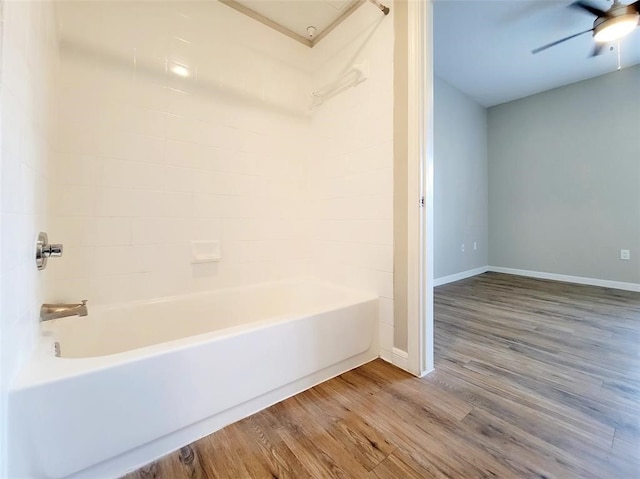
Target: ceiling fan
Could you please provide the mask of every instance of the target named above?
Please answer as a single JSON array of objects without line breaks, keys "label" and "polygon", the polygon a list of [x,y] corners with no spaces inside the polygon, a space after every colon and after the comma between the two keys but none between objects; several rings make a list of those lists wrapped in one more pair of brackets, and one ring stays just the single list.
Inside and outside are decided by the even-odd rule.
[{"label": "ceiling fan", "polygon": [[613,0],[613,3],[608,10],[604,10],[594,5],[582,0],[578,0],[570,5],[571,7],[578,8],[591,14],[597,16],[593,24],[593,28],[580,32],[532,50],[532,53],[535,54],[566,41],[586,33],[592,32],[596,44],[591,56],[596,56],[600,54],[605,44],[619,39],[630,33],[640,22],[640,0],[638,0],[628,5],[620,3],[619,0]]}]

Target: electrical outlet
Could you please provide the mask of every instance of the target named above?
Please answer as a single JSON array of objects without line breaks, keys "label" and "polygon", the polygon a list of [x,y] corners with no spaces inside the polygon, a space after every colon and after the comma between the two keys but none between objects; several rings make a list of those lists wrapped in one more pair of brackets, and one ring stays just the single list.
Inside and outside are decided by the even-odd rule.
[{"label": "electrical outlet", "polygon": [[477,242],[474,241],[473,244],[473,250],[476,251],[477,249]]},{"label": "electrical outlet", "polygon": [[461,245],[461,252],[465,252],[465,245],[463,242]]},{"label": "electrical outlet", "polygon": [[621,249],[620,252],[620,259],[623,260],[630,260],[630,250]]}]

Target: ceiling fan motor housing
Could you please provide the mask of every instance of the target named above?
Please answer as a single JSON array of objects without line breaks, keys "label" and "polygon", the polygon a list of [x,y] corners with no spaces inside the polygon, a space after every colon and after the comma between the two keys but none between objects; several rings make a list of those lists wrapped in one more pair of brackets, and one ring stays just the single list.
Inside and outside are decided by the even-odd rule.
[{"label": "ceiling fan motor housing", "polygon": [[593,36],[596,41],[604,43],[613,40],[607,38],[603,31],[610,28],[615,25],[627,24],[628,25],[637,25],[640,16],[633,5],[626,5],[615,3],[607,12],[607,16],[601,17],[597,17],[593,25]]}]

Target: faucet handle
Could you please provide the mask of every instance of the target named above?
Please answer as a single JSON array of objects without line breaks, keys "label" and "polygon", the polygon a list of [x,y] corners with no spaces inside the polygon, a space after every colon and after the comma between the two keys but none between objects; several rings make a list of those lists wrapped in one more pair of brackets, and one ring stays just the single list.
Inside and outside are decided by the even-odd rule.
[{"label": "faucet handle", "polygon": [[49,244],[47,234],[41,231],[38,236],[36,243],[36,252],[35,257],[38,270],[41,270],[45,268],[49,257],[60,257],[63,253],[63,244]]},{"label": "faucet handle", "polygon": [[63,254],[63,245],[61,244],[49,244],[51,245],[47,245],[43,246],[42,250],[42,254],[47,257],[61,257]]}]

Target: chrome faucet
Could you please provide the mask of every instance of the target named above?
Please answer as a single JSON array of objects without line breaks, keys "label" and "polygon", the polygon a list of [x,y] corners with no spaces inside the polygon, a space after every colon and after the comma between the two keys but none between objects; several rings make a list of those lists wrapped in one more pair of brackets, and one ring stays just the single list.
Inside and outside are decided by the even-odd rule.
[{"label": "chrome faucet", "polygon": [[40,311],[40,321],[46,321],[59,318],[71,316],[88,316],[87,300],[82,300],[82,303],[68,304],[42,304]]}]

